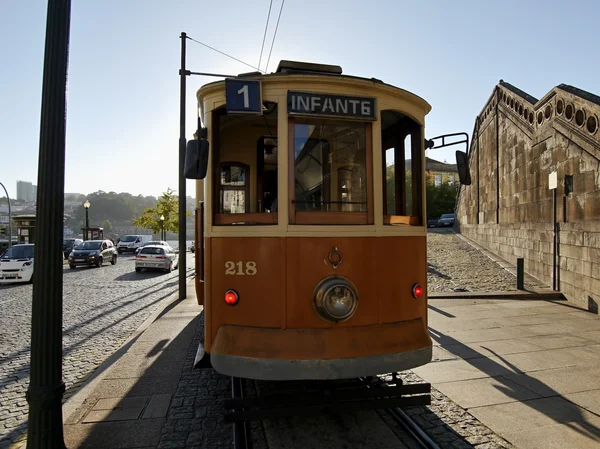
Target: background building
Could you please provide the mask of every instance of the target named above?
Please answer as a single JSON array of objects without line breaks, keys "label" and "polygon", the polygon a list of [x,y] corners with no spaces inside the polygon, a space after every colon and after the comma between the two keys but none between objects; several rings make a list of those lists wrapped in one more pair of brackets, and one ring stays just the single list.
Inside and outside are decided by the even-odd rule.
[{"label": "background building", "polygon": [[425,157],[425,169],[431,180],[436,186],[440,186],[444,183],[448,183],[452,185],[459,181],[457,168],[456,164],[450,164]]},{"label": "background building", "polygon": [[539,100],[501,80],[476,120],[469,156],[472,185],[461,187],[457,204],[457,216],[461,233],[514,264],[517,258],[524,258],[525,270],[539,279],[561,291],[570,302],[597,313],[600,300],[600,133],[599,129],[600,97],[565,84],[560,84]]},{"label": "background building", "polygon": [[23,200],[21,201],[31,202],[36,201],[37,191],[37,186],[34,186],[31,182],[23,181],[17,181],[17,200]]}]

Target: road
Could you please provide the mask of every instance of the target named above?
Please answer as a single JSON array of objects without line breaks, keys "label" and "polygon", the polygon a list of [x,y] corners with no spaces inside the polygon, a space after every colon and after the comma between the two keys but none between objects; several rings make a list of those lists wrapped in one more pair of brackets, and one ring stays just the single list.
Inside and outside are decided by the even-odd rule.
[{"label": "road", "polygon": [[[72,270],[65,264],[63,275],[63,377],[68,393],[73,392],[97,366],[114,353],[162,302],[178,290],[178,269],[169,274],[161,272],[135,272],[133,255],[120,255],[116,265],[105,265],[100,268],[88,268],[82,267]],[[25,396],[29,381],[31,323],[32,285],[0,285],[0,449],[4,449],[26,429],[28,407]],[[188,251],[186,268],[188,277],[193,276],[194,258]]]}]

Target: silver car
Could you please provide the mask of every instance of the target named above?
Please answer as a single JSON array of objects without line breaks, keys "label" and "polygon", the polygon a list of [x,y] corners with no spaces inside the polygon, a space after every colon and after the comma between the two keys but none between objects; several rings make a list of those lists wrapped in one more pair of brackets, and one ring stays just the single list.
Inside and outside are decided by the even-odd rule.
[{"label": "silver car", "polygon": [[143,248],[147,246],[154,245],[166,246],[170,247],[170,245],[165,241],[150,241],[143,244],[143,245],[135,250],[135,255],[137,256],[141,250]]},{"label": "silver car", "polygon": [[173,248],[169,246],[155,245],[149,245],[142,248],[138,255],[136,256],[135,267],[136,272],[140,272],[144,269],[159,269],[166,272],[170,272],[178,267],[178,255]]}]

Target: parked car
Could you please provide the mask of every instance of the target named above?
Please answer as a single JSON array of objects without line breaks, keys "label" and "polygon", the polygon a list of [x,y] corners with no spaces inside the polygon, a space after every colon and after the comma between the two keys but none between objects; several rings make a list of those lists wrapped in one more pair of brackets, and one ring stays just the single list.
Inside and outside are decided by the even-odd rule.
[{"label": "parked car", "polygon": [[17,283],[21,282],[25,283],[33,281],[34,265],[34,244],[16,244],[7,249],[0,257],[0,283]]},{"label": "parked car", "polygon": [[151,241],[144,243],[142,246],[138,247],[135,251],[135,255],[137,256],[143,247],[151,245],[170,246],[166,241]]},{"label": "parked car", "polygon": [[432,219],[427,221],[427,226],[428,228],[433,227],[437,227],[438,225],[438,220],[440,219]]},{"label": "parked car", "polygon": [[453,213],[451,214],[442,214],[439,220],[438,221],[438,226],[443,227],[454,226],[455,222],[456,215]]},{"label": "parked car", "polygon": [[140,247],[145,243],[152,240],[152,235],[126,235],[118,242],[117,246],[117,250],[119,254],[126,252],[135,252],[136,249]]},{"label": "parked car", "polygon": [[83,243],[83,239],[70,238],[68,239],[64,239],[63,242],[63,251],[64,259],[68,259],[68,257],[72,250],[82,243]]},{"label": "parked car", "polygon": [[174,269],[178,267],[178,255],[176,251],[169,246],[155,245],[150,245],[142,248],[140,252],[136,257],[135,264],[135,268],[136,272],[140,272],[144,269],[160,269],[166,272],[170,272]]},{"label": "parked car", "polygon": [[114,266],[117,262],[117,251],[113,244],[110,240],[90,240],[82,242],[76,249],[71,252],[68,259],[70,268],[73,269],[79,266],[94,266],[99,267],[103,265],[104,263],[109,262]]}]

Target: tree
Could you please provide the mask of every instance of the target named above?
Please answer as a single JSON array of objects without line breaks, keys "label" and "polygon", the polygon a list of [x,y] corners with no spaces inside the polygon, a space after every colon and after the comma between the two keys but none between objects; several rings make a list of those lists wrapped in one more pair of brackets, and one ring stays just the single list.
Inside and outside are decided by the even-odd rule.
[{"label": "tree", "polygon": [[[164,215],[164,227],[165,233],[169,231],[175,233],[179,233],[179,218],[178,214],[179,198],[172,189],[168,188],[167,192],[162,194],[155,206],[144,209],[139,217],[133,221],[134,226],[149,229],[154,233],[158,233],[162,230],[160,217]],[[188,211],[185,215],[189,215]]]},{"label": "tree", "polygon": [[457,191],[456,186],[450,183],[442,183],[440,186],[436,186],[432,175],[427,174],[426,191],[426,195],[427,213],[428,219],[433,219],[438,218],[445,213],[453,213],[455,209]]},{"label": "tree", "polygon": [[104,229],[104,233],[111,233],[112,231],[112,225],[110,221],[108,220],[104,220],[102,223],[101,227]]}]

